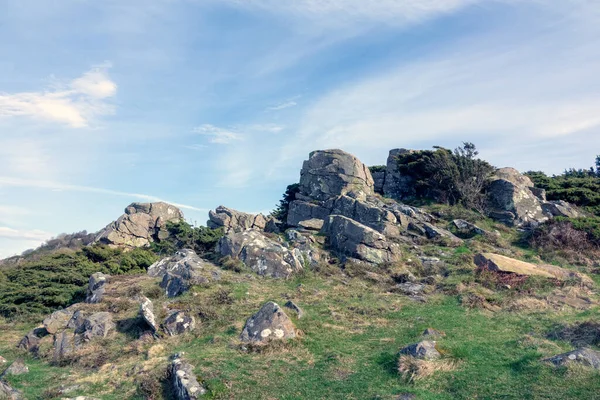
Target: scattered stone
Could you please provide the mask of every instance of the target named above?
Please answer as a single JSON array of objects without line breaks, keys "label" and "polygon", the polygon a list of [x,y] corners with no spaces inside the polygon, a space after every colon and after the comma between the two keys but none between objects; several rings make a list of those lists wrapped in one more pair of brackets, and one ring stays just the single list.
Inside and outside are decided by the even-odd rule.
[{"label": "scattered stone", "polygon": [[300,319],[304,316],[304,311],[296,304],[293,301],[289,300],[284,305],[285,307],[290,309],[297,313],[297,318]]},{"label": "scattered stone", "polygon": [[557,366],[563,366],[575,363],[594,368],[595,369],[600,370],[600,352],[598,351],[587,348],[582,348],[566,353],[557,355],[543,360],[549,362]]},{"label": "scattered stone", "polygon": [[153,242],[166,239],[169,235],[166,226],[168,222],[179,222],[184,220],[184,215],[178,208],[163,202],[158,202],[154,203],[133,203],[125,209],[125,214],[100,231],[95,240],[97,242],[107,244],[112,247],[116,247],[133,248],[146,246]]},{"label": "scattered stone", "polygon": [[0,381],[0,398],[2,399],[13,400],[22,400],[24,399],[20,391],[17,390],[13,388],[7,383],[1,380]]},{"label": "scattered stone", "polygon": [[139,312],[140,317],[144,320],[155,334],[158,330],[156,323],[156,319],[154,314],[153,305],[152,301],[145,297],[141,297]]},{"label": "scattered stone", "polygon": [[49,334],[45,327],[39,327],[35,328],[26,334],[19,342],[17,346],[18,348],[26,350],[33,353],[37,353],[41,339]]},{"label": "scattered stone", "polygon": [[264,276],[269,276],[275,278],[286,278],[293,274],[302,270],[304,261],[300,250],[296,249],[290,249],[275,241],[267,237],[257,230],[249,230],[239,233],[232,233],[220,239],[217,250],[223,257],[227,256],[241,261],[249,268],[258,274]]},{"label": "scattered stone", "polygon": [[445,336],[445,333],[442,332],[432,328],[427,328],[422,334],[422,336],[427,337],[436,338],[440,338]]},{"label": "scattered stone", "polygon": [[402,283],[394,286],[393,290],[409,296],[417,296],[422,295],[425,289],[425,285],[418,283],[405,282],[407,283]]},{"label": "scattered stone", "polygon": [[265,343],[271,340],[279,340],[296,338],[296,329],[292,322],[282,309],[275,302],[268,302],[262,306],[260,310],[254,315],[248,319],[241,334],[240,339],[242,342]]},{"label": "scattered stone", "polygon": [[169,375],[170,373],[173,388],[173,392],[177,400],[197,400],[206,393],[206,388],[199,383],[194,372],[193,366],[183,361],[177,353],[173,358],[173,359],[169,368]]},{"label": "scattered stone", "polygon": [[91,304],[100,303],[103,297],[105,290],[105,286],[109,277],[109,276],[104,274],[100,272],[98,272],[91,275],[89,281],[87,296],[85,302]]},{"label": "scattered stone", "polygon": [[445,229],[439,228],[429,223],[423,223],[423,227],[426,235],[428,239],[440,241],[447,241],[449,245],[459,246],[464,242],[453,234]]},{"label": "scattered stone", "polygon": [[338,215],[331,215],[326,221],[321,232],[327,236],[329,240],[329,244],[333,250],[344,255],[375,264],[398,261],[401,255],[399,247],[397,244],[389,242],[385,236],[375,230],[344,216]]},{"label": "scattered stone", "polygon": [[218,206],[215,211],[209,211],[209,221],[207,222],[207,226],[212,229],[217,229],[222,228],[226,234],[231,232],[238,233],[248,229],[252,229],[265,230],[267,223],[267,219],[261,214],[255,215],[242,212],[222,206]]},{"label": "scattered stone", "polygon": [[15,360],[0,376],[0,378],[11,375],[13,376],[18,375],[29,373],[29,369],[22,359],[18,358],[20,359]]},{"label": "scattered stone", "polygon": [[186,315],[186,313],[182,311],[177,311],[168,316],[165,320],[163,325],[165,331],[168,335],[173,336],[180,335],[193,330],[195,327],[195,320],[193,316]]},{"label": "scattered stone", "polygon": [[456,219],[451,222],[459,231],[460,233],[470,235],[488,235],[488,232],[480,228],[476,225],[462,219]]},{"label": "scattered stone", "polygon": [[408,355],[419,359],[428,360],[432,360],[440,358],[442,356],[436,348],[436,342],[432,341],[426,340],[407,346],[400,350],[399,354]]}]

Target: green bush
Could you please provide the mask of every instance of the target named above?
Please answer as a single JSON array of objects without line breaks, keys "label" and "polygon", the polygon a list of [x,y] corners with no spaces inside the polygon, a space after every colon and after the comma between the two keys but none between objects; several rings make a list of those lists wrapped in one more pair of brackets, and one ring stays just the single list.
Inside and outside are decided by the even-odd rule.
[{"label": "green bush", "polygon": [[287,186],[286,190],[283,195],[283,197],[280,201],[279,204],[273,212],[271,212],[271,216],[285,223],[287,221],[287,217],[290,203],[294,200],[296,195],[300,190],[298,182]]},{"label": "green bush", "polygon": [[370,166],[369,169],[372,174],[375,173],[381,172],[385,172],[387,168],[385,165],[376,165],[374,166]]},{"label": "green bush", "polygon": [[171,222],[167,224],[167,228],[170,234],[168,238],[164,239],[159,242],[152,243],[151,247],[154,252],[160,255],[167,255],[172,254],[179,249],[184,248],[193,249],[199,256],[212,257],[216,245],[219,240],[224,234],[222,229],[211,229],[207,227],[194,227],[184,221],[179,222]]}]

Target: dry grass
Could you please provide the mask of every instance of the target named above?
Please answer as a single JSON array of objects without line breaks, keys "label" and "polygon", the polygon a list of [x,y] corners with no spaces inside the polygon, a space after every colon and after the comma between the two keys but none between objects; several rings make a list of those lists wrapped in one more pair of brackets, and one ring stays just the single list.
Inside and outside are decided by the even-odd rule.
[{"label": "dry grass", "polygon": [[436,360],[422,360],[408,355],[404,355],[399,358],[398,365],[398,373],[408,382],[413,382],[427,378],[433,375],[437,372],[449,372],[458,368],[458,361],[446,359]]}]

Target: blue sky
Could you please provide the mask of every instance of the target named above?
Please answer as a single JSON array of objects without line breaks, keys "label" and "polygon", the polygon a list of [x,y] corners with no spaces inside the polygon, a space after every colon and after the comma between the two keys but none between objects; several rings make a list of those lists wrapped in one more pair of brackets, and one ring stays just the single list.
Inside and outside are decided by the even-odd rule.
[{"label": "blue sky", "polygon": [[301,164],[311,150],[342,147],[369,164],[384,164],[389,148],[428,148],[436,144],[453,148],[462,141],[473,141],[494,165],[559,172],[568,167],[589,167],[600,150],[600,2],[579,0],[59,0],[0,0],[0,257],[15,254],[61,232],[96,231],[119,216],[130,202],[163,199],[180,205],[190,221],[204,224],[208,210],[221,204],[251,212],[271,210],[288,184],[298,181]]}]

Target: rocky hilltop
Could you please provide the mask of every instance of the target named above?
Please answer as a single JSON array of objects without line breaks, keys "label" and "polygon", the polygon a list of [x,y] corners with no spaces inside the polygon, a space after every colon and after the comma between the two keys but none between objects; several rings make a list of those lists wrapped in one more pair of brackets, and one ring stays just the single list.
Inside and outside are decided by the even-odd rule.
[{"label": "rocky hilltop", "polygon": [[[544,226],[556,217],[576,219],[585,213],[565,201],[547,201],[544,190],[535,187],[530,178],[511,168],[496,169],[487,177],[482,193],[484,215],[464,208],[442,205],[415,207],[416,180],[402,170],[398,158],[414,150],[392,149],[384,167],[370,169],[356,157],[341,150],[314,151],[302,165],[299,183],[286,205],[285,217],[256,215],[221,206],[210,212],[206,229],[186,226],[182,210],[165,203],[132,203],[123,215],[95,235],[95,240],[74,256],[59,253],[53,261],[67,259],[74,268],[98,268],[85,283],[85,297],[38,319],[41,324],[3,324],[2,342],[10,342],[15,335],[23,335],[0,350],[15,360],[0,379],[0,395],[9,398],[147,399],[254,398],[501,398],[495,394],[505,391],[492,382],[497,375],[513,399],[528,384],[536,388],[521,398],[567,398],[572,389],[586,394],[598,393],[600,329],[595,266],[551,265],[516,239],[546,232]],[[40,372],[43,389],[28,383],[27,363]],[[586,380],[556,374],[556,366],[579,372]],[[46,267],[38,261],[28,268]]]}]

